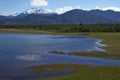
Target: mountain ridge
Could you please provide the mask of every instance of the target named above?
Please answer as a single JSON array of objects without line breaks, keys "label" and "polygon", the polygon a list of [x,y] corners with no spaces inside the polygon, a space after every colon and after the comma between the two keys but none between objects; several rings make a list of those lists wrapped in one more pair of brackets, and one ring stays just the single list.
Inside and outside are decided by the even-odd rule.
[{"label": "mountain ridge", "polygon": [[120,12],[118,12],[110,10],[103,11],[98,9],[88,11],[79,9],[75,9],[70,11],[68,11],[62,14],[59,14],[52,12],[42,9],[33,9],[31,10],[29,9],[15,16],[5,16],[1,15],[0,18],[0,24],[77,24],[81,23],[90,24],[101,24],[99,23],[105,24],[103,23],[110,24],[117,24],[115,23],[119,24],[120,22]]}]

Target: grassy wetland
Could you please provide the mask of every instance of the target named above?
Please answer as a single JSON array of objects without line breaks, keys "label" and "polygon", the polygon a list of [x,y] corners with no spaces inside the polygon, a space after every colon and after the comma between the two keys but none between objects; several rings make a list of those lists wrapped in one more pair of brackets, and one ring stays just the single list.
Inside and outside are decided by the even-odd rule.
[{"label": "grassy wetland", "polygon": [[120,78],[120,74],[119,76],[120,72],[120,67],[113,67],[109,66],[99,67],[86,65],[72,64],[60,64],[56,65],[50,65],[42,66],[32,67],[35,71],[37,73],[42,73],[43,71],[42,69],[46,67],[49,67],[54,69],[46,72],[54,72],[67,69],[72,69],[77,70],[72,74],[59,77],[48,78],[42,79],[32,79],[35,80],[74,80],[72,79],[77,80],[119,80]]},{"label": "grassy wetland", "polygon": [[[36,34],[49,34],[64,35],[68,35],[72,36],[79,35],[83,35],[87,36],[91,38],[97,38],[102,40],[101,42],[102,44],[106,44],[108,46],[105,46],[101,47],[107,51],[105,52],[96,51],[84,52],[68,52],[67,55],[72,56],[81,56],[95,58],[100,58],[112,60],[120,60],[120,25],[118,24],[92,24],[90,25],[80,24],[78,25],[36,25],[38,26],[32,25],[10,25],[12,26],[6,25],[1,25],[0,28],[0,32],[3,33],[19,33]],[[68,70],[73,70],[75,71],[71,74],[60,76],[53,77],[49,78],[34,78],[31,80],[74,80],[72,79],[77,80],[119,80],[120,78],[120,67],[118,66],[97,66],[82,64],[47,64],[49,65],[31,66],[27,68],[32,69],[34,74],[49,73],[58,72]],[[63,55],[67,53],[63,51],[52,51],[48,53],[52,54]]]},{"label": "grassy wetland", "polygon": [[[108,32],[110,33],[100,32],[93,33],[95,32],[91,33],[88,33],[88,36],[95,38],[99,38],[102,39],[102,43],[104,44],[108,44],[105,46],[101,48],[103,48],[107,51],[105,52],[100,52],[96,51],[88,52],[71,52],[67,54],[71,55],[82,56],[97,57],[104,58],[116,59],[120,59],[120,44],[119,46],[120,40],[120,33],[116,32],[118,33]],[[64,52],[60,51],[54,51],[50,53],[59,54],[66,54]]]}]

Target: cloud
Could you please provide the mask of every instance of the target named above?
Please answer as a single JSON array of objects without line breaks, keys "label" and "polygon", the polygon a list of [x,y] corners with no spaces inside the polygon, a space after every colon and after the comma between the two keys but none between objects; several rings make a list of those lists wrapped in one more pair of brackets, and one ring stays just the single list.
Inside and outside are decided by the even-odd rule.
[{"label": "cloud", "polygon": [[105,11],[105,10],[109,10],[120,11],[120,7],[107,7],[99,8],[101,7],[97,7],[94,9],[99,9]]},{"label": "cloud", "polygon": [[58,8],[54,11],[59,14],[61,14],[74,9],[80,9],[80,6],[74,7],[70,6],[66,6],[68,7]]},{"label": "cloud", "polygon": [[48,4],[49,3],[45,0],[32,0],[31,2],[31,6],[39,7],[40,6],[47,6]]},{"label": "cloud", "polygon": [[52,13],[54,12],[50,9],[44,9],[48,12]]}]

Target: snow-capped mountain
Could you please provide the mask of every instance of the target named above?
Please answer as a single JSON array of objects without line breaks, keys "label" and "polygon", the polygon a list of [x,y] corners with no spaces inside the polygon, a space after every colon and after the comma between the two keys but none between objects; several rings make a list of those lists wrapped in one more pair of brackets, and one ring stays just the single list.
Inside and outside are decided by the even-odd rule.
[{"label": "snow-capped mountain", "polygon": [[52,14],[53,12],[52,11],[47,9],[42,9],[32,8],[30,9],[29,9],[23,12],[25,14]]},{"label": "snow-capped mountain", "polygon": [[32,14],[45,15],[47,16],[48,14],[48,16],[53,15],[58,13],[55,13],[48,9],[43,9],[39,8],[41,9],[36,8],[32,8],[30,9],[29,9],[21,13],[17,14],[17,16],[21,17]]}]

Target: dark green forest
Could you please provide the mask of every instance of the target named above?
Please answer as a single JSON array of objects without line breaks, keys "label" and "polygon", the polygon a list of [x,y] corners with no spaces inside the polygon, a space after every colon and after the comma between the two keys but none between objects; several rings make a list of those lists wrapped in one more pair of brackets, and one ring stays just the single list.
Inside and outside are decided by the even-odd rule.
[{"label": "dark green forest", "polygon": [[120,32],[120,24],[48,24],[50,25],[45,24],[43,25],[0,25],[0,29],[26,29],[30,30],[28,29],[37,30],[52,31],[55,32]]}]

